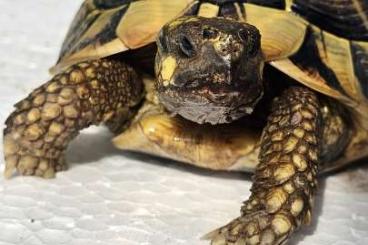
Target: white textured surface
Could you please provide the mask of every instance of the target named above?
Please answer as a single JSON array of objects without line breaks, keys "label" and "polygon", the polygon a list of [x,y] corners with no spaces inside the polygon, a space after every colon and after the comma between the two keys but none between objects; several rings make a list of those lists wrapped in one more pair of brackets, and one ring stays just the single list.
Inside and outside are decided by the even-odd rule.
[{"label": "white textured surface", "polygon": [[[216,227],[224,224],[239,214],[240,203],[249,195],[250,175],[218,173],[201,171],[168,161],[141,155],[123,153],[114,149],[109,141],[110,134],[104,130],[94,128],[84,132],[73,144],[68,153],[69,162],[71,167],[69,171],[58,174],[55,180],[45,180],[29,177],[19,177],[6,181],[0,176],[0,245],[17,244],[35,245],[42,244],[52,245],[63,244],[73,245],[142,244],[208,244],[199,240],[200,236]],[[71,0],[0,0],[0,121],[3,122],[15,103],[48,78],[47,70],[55,61],[63,36],[70,21],[81,1]],[[316,199],[315,221],[312,226],[299,233],[291,244],[335,244],[339,245],[358,244],[368,244],[368,167],[360,167],[345,173],[332,176],[321,180],[321,188]],[[3,164],[2,149],[0,155],[2,168]]]}]

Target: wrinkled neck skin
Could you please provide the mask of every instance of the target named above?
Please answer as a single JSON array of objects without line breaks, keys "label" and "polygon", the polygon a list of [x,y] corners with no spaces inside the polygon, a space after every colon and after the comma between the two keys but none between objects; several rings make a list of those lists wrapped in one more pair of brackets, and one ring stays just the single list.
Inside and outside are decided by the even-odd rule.
[{"label": "wrinkled neck skin", "polygon": [[157,41],[158,51],[156,56],[155,69],[157,78],[156,87],[160,101],[166,109],[174,115],[179,115],[191,121],[201,124],[206,123],[215,124],[230,123],[244,116],[251,114],[263,95],[264,88],[262,78],[264,61],[260,46],[260,35],[256,28],[247,24],[220,18],[184,17],[166,25],[161,31]]}]

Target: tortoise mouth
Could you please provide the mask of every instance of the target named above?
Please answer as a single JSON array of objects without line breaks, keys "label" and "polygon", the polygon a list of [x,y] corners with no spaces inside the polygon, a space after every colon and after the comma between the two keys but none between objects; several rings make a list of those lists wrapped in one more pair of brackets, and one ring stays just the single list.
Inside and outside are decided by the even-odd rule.
[{"label": "tortoise mouth", "polygon": [[[161,102],[165,107],[169,111],[174,115],[179,115],[191,121],[201,124],[205,123],[216,124],[230,123],[244,116],[252,113],[259,100],[263,97],[263,93],[262,89],[254,93],[254,90],[238,91],[224,87],[213,89],[212,87],[203,85],[203,86],[192,89],[180,90],[167,88],[165,91],[159,91],[158,96]],[[253,91],[252,97],[248,93],[248,91]]]}]

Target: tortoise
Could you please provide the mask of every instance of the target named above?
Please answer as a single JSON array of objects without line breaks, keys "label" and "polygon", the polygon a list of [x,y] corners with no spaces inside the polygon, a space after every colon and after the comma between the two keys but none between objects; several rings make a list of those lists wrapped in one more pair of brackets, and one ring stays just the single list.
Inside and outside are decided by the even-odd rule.
[{"label": "tortoise", "polygon": [[241,208],[241,215],[226,225],[206,235],[212,244],[285,244],[294,232],[304,224],[310,224],[318,174],[341,168],[368,155],[368,2],[361,0],[247,0],[177,0],[173,1],[153,0],[85,0],[75,18],[63,44],[57,64],[50,70],[54,77],[15,105],[16,109],[7,119],[4,133],[5,177],[9,178],[16,172],[23,175],[34,175],[46,178],[54,177],[56,172],[66,169],[64,153],[70,141],[85,127],[105,123],[116,135],[112,142],[120,149],[148,153],[181,161],[203,168],[232,171],[246,171],[254,173],[251,195]]}]

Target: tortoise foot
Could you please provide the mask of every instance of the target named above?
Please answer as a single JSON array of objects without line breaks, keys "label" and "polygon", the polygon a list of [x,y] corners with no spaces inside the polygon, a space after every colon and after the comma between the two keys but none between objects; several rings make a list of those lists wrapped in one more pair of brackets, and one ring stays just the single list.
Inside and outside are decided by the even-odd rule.
[{"label": "tortoise foot", "polygon": [[4,175],[6,179],[12,177],[15,172],[17,172],[22,175],[29,176],[33,175],[45,178],[54,178],[56,172],[63,171],[67,169],[67,165],[63,154],[59,154],[58,158],[47,158],[33,154],[27,153],[27,149],[18,145],[11,135],[7,135],[4,140],[4,146],[6,154],[5,159],[5,168]]},{"label": "tortoise foot", "polygon": [[284,244],[294,229],[293,223],[293,219],[289,217],[286,213],[269,214],[263,211],[258,211],[235,219],[228,224],[208,234],[203,238],[211,240],[211,245],[275,245]]}]

